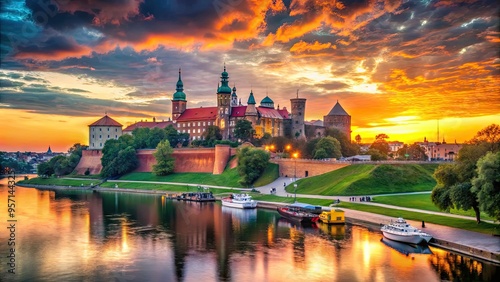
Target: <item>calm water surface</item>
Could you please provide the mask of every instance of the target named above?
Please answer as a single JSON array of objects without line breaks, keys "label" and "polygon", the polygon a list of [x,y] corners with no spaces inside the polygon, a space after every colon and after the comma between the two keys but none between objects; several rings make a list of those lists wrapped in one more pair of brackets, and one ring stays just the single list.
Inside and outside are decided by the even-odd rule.
[{"label": "calm water surface", "polygon": [[[435,248],[410,249],[406,246],[388,246],[381,241],[381,234],[362,227],[320,225],[315,228],[298,227],[283,219],[273,210],[241,210],[222,207],[217,203],[202,204],[173,201],[157,196],[120,193],[77,191],[46,191],[16,187],[15,274],[8,274],[8,224],[6,179],[2,179],[0,187],[0,281],[261,281],[442,281],[500,281],[500,270],[497,266]],[[431,254],[411,253],[426,252]]]}]

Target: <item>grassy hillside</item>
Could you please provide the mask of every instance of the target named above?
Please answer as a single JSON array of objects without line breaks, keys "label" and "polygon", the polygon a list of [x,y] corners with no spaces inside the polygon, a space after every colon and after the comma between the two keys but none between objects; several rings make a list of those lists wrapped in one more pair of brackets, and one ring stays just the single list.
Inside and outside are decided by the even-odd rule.
[{"label": "grassy hillside", "polygon": [[[191,183],[205,185],[209,185],[244,188],[239,182],[240,177],[236,168],[229,168],[229,165],[221,175],[214,175],[210,173],[177,173],[165,176],[157,176],[150,172],[135,172],[127,174],[121,177],[120,180],[149,181],[164,182],[187,183]],[[273,181],[278,177],[279,173],[278,165],[270,163],[261,177],[257,179],[254,185],[255,187],[265,185]]]},{"label": "grassy hillside", "polygon": [[[436,184],[432,176],[433,171],[437,168],[437,164],[382,164],[378,165],[368,164],[355,164],[328,173],[313,177],[302,179],[298,181],[297,193],[302,194],[337,195],[353,196],[358,195],[369,195],[391,193],[427,191],[431,191]],[[293,193],[293,185],[289,185],[286,190]]]}]

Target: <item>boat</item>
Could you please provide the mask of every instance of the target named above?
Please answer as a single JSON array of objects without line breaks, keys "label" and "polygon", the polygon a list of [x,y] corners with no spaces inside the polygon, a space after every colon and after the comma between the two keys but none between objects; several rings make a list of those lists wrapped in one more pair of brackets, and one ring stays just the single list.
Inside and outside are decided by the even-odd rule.
[{"label": "boat", "polygon": [[319,220],[324,223],[329,224],[344,224],[345,220],[344,211],[340,209],[332,209],[329,211],[323,211],[319,216]]},{"label": "boat", "polygon": [[257,202],[253,200],[251,196],[247,194],[232,194],[232,195],[228,197],[222,198],[222,205],[224,206],[236,208],[247,209],[251,209],[256,208],[257,204]]},{"label": "boat", "polygon": [[177,200],[189,201],[200,202],[214,202],[215,198],[211,192],[190,192],[188,193],[183,193],[177,196]]},{"label": "boat", "polygon": [[387,238],[381,238],[381,242],[386,245],[402,254],[406,255],[413,254],[432,254],[432,252],[427,244],[423,245],[408,244],[395,241],[386,239]]},{"label": "boat", "polygon": [[290,204],[289,207],[297,208],[298,209],[307,212],[319,215],[320,214],[322,213],[322,207],[308,204],[304,203],[297,202]]},{"label": "boat", "polygon": [[420,230],[412,226],[406,222],[403,218],[399,217],[396,221],[392,221],[388,224],[383,226],[381,230],[384,236],[389,239],[400,242],[413,244],[428,243],[432,239],[431,235]]},{"label": "boat", "polygon": [[290,206],[287,206],[283,207],[278,207],[277,210],[280,215],[285,218],[294,221],[299,222],[303,224],[309,224],[317,222],[319,218],[317,214],[315,214],[308,212],[296,207]]}]

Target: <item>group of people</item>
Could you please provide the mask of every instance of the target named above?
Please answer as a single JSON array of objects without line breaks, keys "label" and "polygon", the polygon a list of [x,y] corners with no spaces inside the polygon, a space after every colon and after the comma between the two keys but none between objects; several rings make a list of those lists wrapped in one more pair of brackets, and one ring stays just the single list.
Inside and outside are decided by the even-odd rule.
[{"label": "group of people", "polygon": [[[362,196],[364,197],[359,197],[359,201],[362,202],[369,202],[373,199],[369,196]],[[348,199],[352,202],[358,201],[357,198],[358,197],[351,197]]]},{"label": "group of people", "polygon": [[276,188],[271,188],[270,191],[271,194],[276,194]]}]

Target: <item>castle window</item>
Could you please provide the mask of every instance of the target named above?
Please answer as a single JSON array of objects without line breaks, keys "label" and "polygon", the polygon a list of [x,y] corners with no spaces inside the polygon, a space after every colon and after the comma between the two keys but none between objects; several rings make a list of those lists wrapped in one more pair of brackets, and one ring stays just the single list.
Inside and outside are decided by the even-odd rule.
[{"label": "castle window", "polygon": [[118,137],[119,136],[115,135],[115,139],[118,139]]},{"label": "castle window", "polygon": [[100,147],[102,147],[102,143],[100,143]]},{"label": "castle window", "polygon": [[198,126],[202,125],[201,124],[201,122],[198,122]]},{"label": "castle window", "polygon": [[117,128],[115,128],[115,132],[117,132]]},{"label": "castle window", "polygon": [[108,133],[109,132],[109,128],[107,128]]},{"label": "castle window", "polygon": [[200,133],[200,129],[199,128],[197,132]]},{"label": "castle window", "polygon": [[102,128],[99,128],[99,131],[102,131]]},{"label": "castle window", "polygon": [[94,138],[94,135],[92,135],[92,138]]},{"label": "castle window", "polygon": [[188,128],[190,125],[190,123],[187,123]]},{"label": "castle window", "polygon": [[203,126],[206,126],[206,122],[203,122]]},{"label": "castle window", "polygon": [[107,138],[108,138],[109,140],[110,136],[109,134]]},{"label": "castle window", "polygon": [[188,135],[190,133],[190,129],[188,129],[187,131]]},{"label": "castle window", "polygon": [[92,143],[92,147],[94,147],[94,143]]},{"label": "castle window", "polygon": [[103,138],[101,137],[103,136],[99,135],[99,139]]},{"label": "castle window", "polygon": [[96,128],[92,128],[93,133],[94,131],[94,129]]}]

